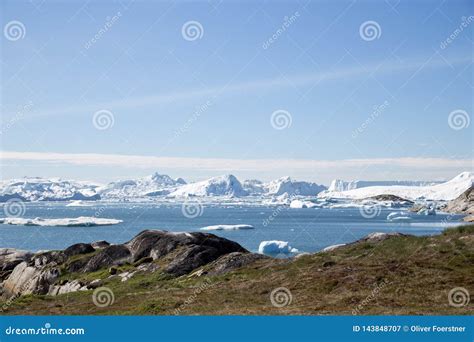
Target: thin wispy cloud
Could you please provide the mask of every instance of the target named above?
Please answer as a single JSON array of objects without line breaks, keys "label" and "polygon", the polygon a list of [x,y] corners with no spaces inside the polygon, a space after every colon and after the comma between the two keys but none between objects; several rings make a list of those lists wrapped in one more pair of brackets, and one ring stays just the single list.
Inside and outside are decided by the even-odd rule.
[{"label": "thin wispy cloud", "polygon": [[370,65],[365,65],[357,64],[353,67],[339,68],[321,72],[310,73],[302,75],[285,75],[285,77],[279,77],[233,83],[228,83],[217,86],[198,89],[191,89],[171,92],[163,94],[157,94],[144,96],[128,97],[123,99],[87,105],[75,106],[37,110],[34,116],[40,116],[61,115],[75,113],[96,111],[97,108],[122,109],[162,105],[184,101],[205,98],[211,98],[229,95],[235,95],[244,92],[262,90],[266,91],[279,88],[300,86],[302,87],[342,79],[354,78],[367,76],[373,73],[377,73],[377,75],[393,72],[414,71],[422,69],[453,67],[455,65],[464,64],[473,62],[472,57],[448,60],[444,59],[431,59],[426,60],[418,59],[407,60],[403,62],[390,60],[383,61],[379,63]]},{"label": "thin wispy cloud", "polygon": [[161,170],[174,169],[193,170],[198,164],[201,171],[235,172],[249,171],[257,173],[269,171],[269,169],[286,171],[291,170],[300,170],[314,172],[332,170],[342,170],[350,168],[364,168],[384,166],[388,166],[392,168],[429,169],[433,171],[450,169],[455,170],[467,170],[472,169],[473,159],[424,158],[409,157],[405,158],[383,158],[361,159],[326,160],[288,159],[237,159],[162,157],[137,155],[104,154],[86,153],[79,154],[65,153],[21,152],[5,151],[0,153],[2,162],[9,161],[30,161],[63,164],[70,164],[80,166],[109,166],[142,169],[157,169]]}]

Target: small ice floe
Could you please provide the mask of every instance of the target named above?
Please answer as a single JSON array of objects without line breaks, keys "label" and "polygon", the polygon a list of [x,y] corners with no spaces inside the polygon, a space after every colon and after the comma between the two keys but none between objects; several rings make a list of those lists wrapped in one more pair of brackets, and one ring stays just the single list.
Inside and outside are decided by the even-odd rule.
[{"label": "small ice floe", "polygon": [[407,213],[401,212],[391,212],[387,217],[387,221],[406,221],[411,220],[411,217],[407,216]]},{"label": "small ice floe", "polygon": [[333,245],[326,247],[321,251],[323,252],[327,252],[332,251],[336,249],[346,245],[347,244],[337,244]]},{"label": "small ice floe", "polygon": [[92,203],[80,200],[75,200],[77,201],[72,201],[72,202],[66,205],[66,207],[89,207],[93,205]]},{"label": "small ice floe", "polygon": [[290,208],[310,208],[319,207],[319,205],[310,201],[293,200],[290,204]]},{"label": "small ice floe", "polygon": [[436,215],[436,206],[433,205],[433,206],[430,205],[426,207],[423,207],[417,211],[417,214],[422,215]]},{"label": "small ice floe", "polygon": [[15,218],[0,218],[0,224],[18,225],[29,226],[48,226],[53,227],[57,226],[72,227],[82,227],[99,226],[114,225],[123,222],[122,220],[102,218],[90,217],[65,218],[53,219],[33,218],[35,219],[19,218]]},{"label": "small ice floe", "polygon": [[268,254],[273,255],[282,253],[283,254],[287,254],[296,253],[300,252],[296,248],[292,248],[289,244],[289,242],[283,241],[273,240],[271,241],[262,241],[259,246],[258,252],[261,254]]},{"label": "small ice floe", "polygon": [[254,226],[245,224],[239,224],[235,225],[213,225],[200,228],[200,230],[210,231],[225,230],[239,230],[254,229]]}]

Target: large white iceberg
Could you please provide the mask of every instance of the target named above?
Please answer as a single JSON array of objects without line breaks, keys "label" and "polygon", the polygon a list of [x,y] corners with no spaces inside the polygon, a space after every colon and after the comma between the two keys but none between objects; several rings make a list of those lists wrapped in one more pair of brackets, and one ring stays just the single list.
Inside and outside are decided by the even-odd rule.
[{"label": "large white iceberg", "polygon": [[0,224],[18,225],[29,226],[49,226],[53,227],[57,226],[72,227],[82,227],[99,226],[114,225],[123,222],[122,220],[102,218],[90,217],[64,218],[53,219],[33,218],[35,219],[21,218],[10,217],[8,218],[0,218]]},{"label": "large white iceberg", "polygon": [[200,228],[200,230],[208,231],[221,230],[237,230],[254,229],[254,226],[245,224],[238,224],[236,225],[216,225],[208,226]]},{"label": "large white iceberg", "polygon": [[48,179],[37,177],[24,177],[26,178],[6,180],[0,182],[0,202],[5,202],[11,199],[17,199],[23,201],[62,201],[85,200],[97,200],[101,198],[97,192],[98,184],[93,183],[65,180],[57,178]]},{"label": "large white iceberg", "polygon": [[470,172],[464,172],[449,181],[440,184],[425,186],[401,186],[397,185],[391,186],[372,186],[344,191],[326,191],[319,194],[318,197],[325,198],[335,198],[357,200],[383,195],[392,195],[411,200],[421,200],[446,201],[454,199],[458,197],[473,186],[474,178],[474,174]]},{"label": "large white iceberg", "polygon": [[268,254],[273,255],[282,253],[283,254],[298,253],[297,249],[291,247],[288,242],[284,241],[273,240],[269,241],[262,241],[259,246],[258,252],[262,254]]},{"label": "large white iceberg", "polygon": [[227,175],[216,177],[200,182],[187,184],[180,187],[169,194],[169,197],[190,197],[221,196],[229,196],[236,197],[247,196],[248,192],[244,190],[238,179],[232,175]]}]

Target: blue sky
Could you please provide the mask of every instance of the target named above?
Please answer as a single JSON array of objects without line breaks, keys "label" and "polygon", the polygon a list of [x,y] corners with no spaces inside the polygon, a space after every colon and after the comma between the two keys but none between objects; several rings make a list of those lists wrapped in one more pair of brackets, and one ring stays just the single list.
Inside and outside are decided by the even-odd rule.
[{"label": "blue sky", "polygon": [[[3,1],[0,7],[2,29],[1,43],[2,177],[51,176],[102,181],[120,178],[142,176],[154,171],[196,180],[225,173],[233,173],[240,177],[268,180],[286,175],[327,184],[333,178],[360,179],[445,179],[472,168],[473,123],[454,130],[447,120],[451,112],[461,113],[462,120],[471,120],[473,111],[473,57],[474,3],[467,1],[330,1],[242,2],[100,1]],[[93,123],[94,113],[103,110],[113,117],[113,126],[98,130]],[[291,125],[276,130],[270,119],[276,110],[291,120]],[[198,22],[199,39],[183,36],[183,25],[189,21]],[[21,22],[21,39],[9,39],[5,28],[13,21]],[[360,28],[368,21],[375,22],[376,37],[368,36]]]}]

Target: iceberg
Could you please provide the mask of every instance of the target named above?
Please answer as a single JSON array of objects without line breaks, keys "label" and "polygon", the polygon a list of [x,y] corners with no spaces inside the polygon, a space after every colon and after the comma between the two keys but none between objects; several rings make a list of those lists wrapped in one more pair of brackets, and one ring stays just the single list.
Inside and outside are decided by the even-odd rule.
[{"label": "iceberg", "polygon": [[166,196],[172,191],[176,190],[176,188],[186,184],[186,182],[181,178],[174,179],[167,175],[164,175],[157,173],[152,174],[152,175],[142,178],[117,181],[118,182],[112,182],[98,189],[98,191],[103,198],[110,199],[138,198],[143,197]]},{"label": "iceberg", "polygon": [[290,208],[310,208],[319,207],[319,205],[310,201],[294,200],[290,202]]},{"label": "iceberg", "polygon": [[269,195],[279,196],[285,194],[291,195],[292,196],[296,195],[301,196],[315,196],[322,191],[327,189],[325,186],[310,182],[300,181],[295,181],[288,177],[283,177],[281,178],[270,182],[263,185],[265,192]]},{"label": "iceberg", "polygon": [[384,186],[371,186],[343,191],[324,191],[317,196],[323,198],[335,198],[357,200],[379,196],[391,195],[414,201],[416,200],[447,201],[454,199],[458,197],[473,186],[474,178],[474,173],[470,172],[463,172],[449,181],[439,184],[424,186],[404,186],[400,185]]},{"label": "iceberg", "polygon": [[79,200],[88,201],[99,200],[100,196],[97,192],[98,184],[92,183],[64,180],[57,178],[48,179],[37,177],[24,177],[26,178],[8,180],[0,182],[0,202],[5,202],[14,198],[23,201],[68,201]]},{"label": "iceberg", "polygon": [[292,248],[289,244],[289,242],[284,241],[272,240],[270,241],[262,241],[259,246],[258,251],[261,254],[268,254],[273,255],[283,253],[281,254],[285,254],[298,253],[298,249]]},{"label": "iceberg", "polygon": [[235,225],[216,225],[208,226],[200,228],[200,230],[208,231],[227,230],[237,230],[254,229],[254,226],[250,225],[242,224],[239,224]]},{"label": "iceberg", "polygon": [[0,224],[16,225],[31,226],[66,227],[85,227],[98,226],[115,225],[123,222],[122,220],[102,218],[90,217],[65,218],[51,219],[36,218],[32,219],[22,218],[17,218],[11,217],[9,218],[0,218]]},{"label": "iceberg", "polygon": [[387,216],[387,221],[404,221],[411,220],[411,219],[408,215],[407,217],[407,213],[401,212],[393,212],[388,215]]},{"label": "iceberg", "polygon": [[75,200],[77,201],[72,201],[72,202],[66,205],[66,207],[85,207],[92,206],[93,204],[89,202],[86,202],[82,200]]},{"label": "iceberg", "polygon": [[234,175],[226,175],[222,176],[216,177],[200,182],[187,184],[180,187],[168,195],[170,197],[195,197],[218,196],[227,196],[236,197],[247,196],[248,192],[244,190],[239,180]]}]

